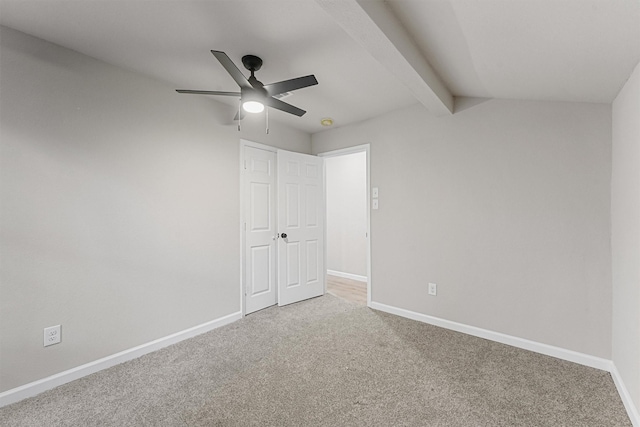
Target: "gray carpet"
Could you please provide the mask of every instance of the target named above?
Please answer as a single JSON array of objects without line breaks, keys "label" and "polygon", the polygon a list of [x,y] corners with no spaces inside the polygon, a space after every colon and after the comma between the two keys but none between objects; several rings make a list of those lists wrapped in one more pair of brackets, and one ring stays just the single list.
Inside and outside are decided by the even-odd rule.
[{"label": "gray carpet", "polygon": [[232,324],[156,352],[67,384],[34,397],[0,409],[0,426],[405,426],[631,426],[609,373],[357,306],[328,295],[323,297],[280,308],[269,308]]}]

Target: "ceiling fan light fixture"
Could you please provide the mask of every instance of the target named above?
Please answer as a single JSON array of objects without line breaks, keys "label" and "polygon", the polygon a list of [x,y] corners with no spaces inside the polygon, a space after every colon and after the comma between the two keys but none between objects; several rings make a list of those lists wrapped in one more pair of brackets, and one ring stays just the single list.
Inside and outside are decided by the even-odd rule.
[{"label": "ceiling fan light fixture", "polygon": [[243,102],[243,108],[246,112],[253,113],[259,113],[263,111],[264,110],[264,106],[265,105],[260,102],[253,100],[251,100]]}]

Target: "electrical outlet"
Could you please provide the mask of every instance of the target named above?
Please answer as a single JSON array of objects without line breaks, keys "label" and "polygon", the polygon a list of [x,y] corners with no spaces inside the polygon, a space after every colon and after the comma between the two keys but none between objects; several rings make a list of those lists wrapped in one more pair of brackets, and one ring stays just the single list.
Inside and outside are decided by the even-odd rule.
[{"label": "electrical outlet", "polygon": [[44,347],[48,346],[62,342],[61,341],[61,325],[56,325],[48,328],[44,328]]},{"label": "electrical outlet", "polygon": [[433,283],[429,283],[428,286],[428,294],[434,296],[438,295],[437,294],[437,284]]}]

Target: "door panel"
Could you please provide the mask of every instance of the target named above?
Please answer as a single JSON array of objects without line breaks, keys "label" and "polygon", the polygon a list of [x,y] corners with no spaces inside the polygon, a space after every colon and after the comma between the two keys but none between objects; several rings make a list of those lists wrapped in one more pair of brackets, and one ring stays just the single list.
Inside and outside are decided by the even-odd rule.
[{"label": "door panel", "polygon": [[292,184],[288,183],[285,188],[286,218],[286,227],[290,228],[294,228],[299,226],[300,221],[299,208],[299,184]]},{"label": "door panel", "polygon": [[286,282],[286,287],[294,287],[300,285],[300,246],[299,242],[285,242],[286,248],[286,260],[285,258],[287,275]]},{"label": "door panel", "polygon": [[251,208],[250,206],[251,215],[251,219],[249,223],[251,227],[250,231],[267,231],[271,229],[271,210],[273,206],[271,202],[271,195],[272,189],[269,183],[265,183],[251,182],[250,194]]},{"label": "door panel", "polygon": [[277,298],[276,267],[276,220],[275,216],[276,208],[276,153],[247,146],[244,150],[245,169],[243,169],[245,214],[245,268],[244,272],[245,284],[245,315],[267,307],[276,304]]},{"label": "door panel", "polygon": [[324,203],[322,190],[323,186],[323,158],[280,150],[277,153],[279,198],[278,203],[278,231],[281,236],[278,245],[278,284],[278,305],[285,305],[324,294]]},{"label": "door panel", "polygon": [[319,277],[318,254],[318,244],[317,240],[311,240],[307,242],[307,251],[306,249],[307,257],[307,283],[311,283],[317,281]]},{"label": "door panel", "polygon": [[318,227],[318,206],[317,206],[319,198],[321,195],[316,185],[305,185],[306,204],[305,208],[306,212],[305,218],[307,227]]},{"label": "door panel", "polygon": [[270,292],[272,284],[270,278],[272,255],[270,246],[257,246],[252,248],[251,249],[251,272],[252,276],[250,282],[250,295],[257,296],[265,292]]}]

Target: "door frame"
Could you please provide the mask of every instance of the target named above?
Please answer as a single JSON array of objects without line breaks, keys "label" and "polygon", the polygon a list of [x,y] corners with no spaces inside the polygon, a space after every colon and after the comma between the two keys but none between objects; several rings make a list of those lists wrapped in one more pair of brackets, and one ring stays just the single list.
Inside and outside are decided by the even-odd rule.
[{"label": "door frame", "polygon": [[[276,153],[278,149],[274,147],[267,145],[243,139],[240,139],[240,155],[239,170],[240,192],[240,218],[239,225],[240,247],[240,294],[241,316],[244,317],[246,312],[245,299],[246,282],[245,271],[246,259],[245,254],[246,232],[244,224],[245,214],[245,204],[244,200],[245,190],[244,178],[243,173],[246,159],[244,155],[245,151],[245,147],[250,147]],[[278,273],[277,268],[277,250],[276,252],[276,268],[275,272],[276,276],[276,296],[278,291],[277,286]],[[276,190],[276,200],[277,198],[277,187]]]},{"label": "door frame", "polygon": [[[367,306],[371,307],[372,302],[371,295],[372,282],[371,273],[371,239],[370,216],[371,211],[370,192],[370,144],[363,144],[355,146],[318,153],[316,155],[323,158],[334,157],[363,152],[366,152],[366,201],[367,205],[366,216],[366,232],[367,236],[366,241],[367,277]],[[325,240],[325,271],[326,269],[326,261],[328,258],[328,254],[326,214],[326,163],[324,166],[324,181],[323,190],[325,202],[324,228]],[[325,277],[324,291],[326,294],[326,270]]]}]

